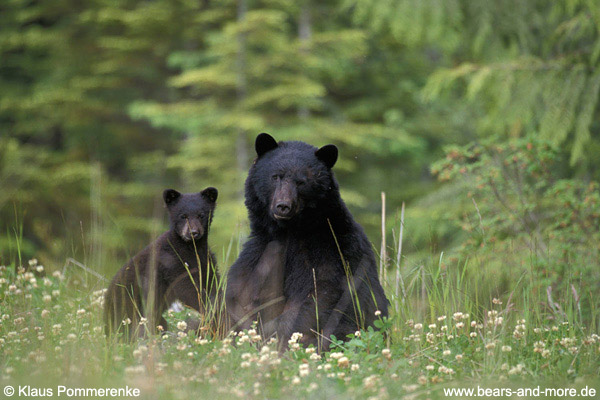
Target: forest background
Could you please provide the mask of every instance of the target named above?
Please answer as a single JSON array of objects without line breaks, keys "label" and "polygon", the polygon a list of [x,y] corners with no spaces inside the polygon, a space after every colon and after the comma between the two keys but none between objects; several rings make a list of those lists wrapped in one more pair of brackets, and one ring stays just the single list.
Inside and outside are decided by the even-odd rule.
[{"label": "forest background", "polygon": [[[0,3],[0,264],[22,264],[34,256],[47,265],[64,265],[69,257],[107,277],[167,226],[160,193],[167,187],[189,192],[215,185],[220,193],[210,241],[223,272],[229,267],[249,230],[243,199],[243,183],[253,158],[253,139],[264,130],[280,140],[301,140],[319,146],[334,142],[341,150],[335,170],[344,198],[357,220],[364,226],[389,276],[388,296],[397,300],[407,287],[454,268],[470,283],[468,295],[489,303],[492,297],[510,297],[516,292],[530,297],[557,318],[565,313],[556,302],[568,302],[585,325],[598,325],[600,274],[600,196],[598,191],[600,140],[600,4],[591,0],[347,0],[329,1],[253,0],[53,1],[9,0]],[[406,204],[401,251],[399,245],[402,202]],[[386,194],[386,219],[382,228],[382,191]],[[398,282],[393,276],[397,267],[403,272]]]}]

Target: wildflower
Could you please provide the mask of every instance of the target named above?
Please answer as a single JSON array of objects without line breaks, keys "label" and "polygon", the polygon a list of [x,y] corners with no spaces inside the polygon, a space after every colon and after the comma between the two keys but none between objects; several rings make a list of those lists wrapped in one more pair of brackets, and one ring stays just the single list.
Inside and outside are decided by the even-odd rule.
[{"label": "wildflower", "polygon": [[538,341],[534,343],[534,352],[537,353],[542,353],[542,352],[545,347],[545,342],[541,341]]},{"label": "wildflower", "polygon": [[486,349],[488,350],[492,350],[496,347],[496,343],[492,341],[492,342],[487,343],[485,346]]},{"label": "wildflower", "polygon": [[472,332],[468,335],[472,338],[473,338],[477,337],[477,333],[476,332]]},{"label": "wildflower", "polygon": [[427,380],[426,376],[422,375],[420,375],[417,380],[420,385],[425,385],[427,384]]},{"label": "wildflower", "polygon": [[473,320],[474,321],[471,321],[470,325],[473,329],[474,328],[477,326],[477,322]]},{"label": "wildflower", "polygon": [[76,313],[78,315],[76,316],[81,316],[85,315],[86,312],[85,309],[78,309]]},{"label": "wildflower", "polygon": [[420,323],[418,323],[414,325],[414,330],[420,331],[421,329],[422,331],[423,325]]},{"label": "wildflower", "polygon": [[352,364],[351,369],[351,371],[358,371],[360,367],[359,364]]},{"label": "wildflower", "polygon": [[146,325],[148,321],[147,318],[143,317],[141,317],[139,323],[140,326],[142,326]]},{"label": "wildflower", "polygon": [[122,323],[124,325],[130,325],[132,322],[130,318],[127,318],[123,320]]},{"label": "wildflower", "polygon": [[354,333],[355,337],[361,337],[361,332],[358,330]]},{"label": "wildflower", "polygon": [[[308,376],[309,372],[310,372],[308,364],[301,364],[299,367],[299,375],[300,377],[304,377]],[[339,365],[339,361],[338,359],[338,363]]]},{"label": "wildflower", "polygon": [[381,311],[380,310],[376,310],[374,313],[375,316],[379,316],[381,315]]},{"label": "wildflower", "polygon": [[435,366],[430,364],[428,365],[424,368],[428,371],[433,371],[435,367],[433,367]]},{"label": "wildflower", "polygon": [[391,358],[391,353],[390,349],[386,348],[382,350],[382,354],[386,359],[390,360]]},{"label": "wildflower", "polygon": [[453,318],[455,321],[459,321],[463,319],[464,314],[461,312],[457,312],[453,314]]},{"label": "wildflower", "polygon": [[250,367],[251,363],[247,361],[242,361],[244,362],[240,363],[240,367],[242,368],[246,368]]},{"label": "wildflower", "polygon": [[459,329],[460,329],[464,327],[464,323],[463,322],[460,322],[456,323],[456,328]]},{"label": "wildflower", "polygon": [[455,357],[456,360],[458,361],[462,361],[463,357],[463,355],[461,354],[457,354]]},{"label": "wildflower", "polygon": [[295,385],[299,384],[301,381],[299,377],[297,376],[295,376],[292,380],[291,384]]},{"label": "wildflower", "polygon": [[524,365],[522,364],[517,364],[515,367],[511,368],[508,372],[509,375],[514,375],[520,373],[521,373],[524,368]]},{"label": "wildflower", "polygon": [[339,367],[344,368],[348,367],[349,363],[349,359],[348,358],[344,356],[344,357],[339,358],[337,361]]},{"label": "wildflower", "polygon": [[437,328],[437,326],[434,322],[433,324],[428,325],[428,328],[431,330],[433,330]]},{"label": "wildflower", "polygon": [[179,321],[177,324],[177,329],[181,331],[184,331],[187,327],[187,323],[184,321]]},{"label": "wildflower", "polygon": [[46,294],[42,298],[45,303],[49,303],[52,299],[50,295]]},{"label": "wildflower", "polygon": [[505,345],[503,347],[502,345],[501,351],[504,352],[510,352],[512,350],[511,346]]},{"label": "wildflower", "polygon": [[8,290],[9,288],[9,292],[16,292],[17,288],[16,285],[12,284],[10,284]]},{"label": "wildflower", "polygon": [[451,350],[444,350],[443,353],[444,356],[448,356],[451,355]]},{"label": "wildflower", "polygon": [[547,349],[543,349],[541,352],[541,356],[544,358],[546,358],[550,355],[550,351]]},{"label": "wildflower", "polygon": [[502,305],[502,301],[497,298],[493,298],[492,301],[493,304],[498,305]]},{"label": "wildflower", "polygon": [[342,352],[332,352],[334,353],[330,353],[330,358],[337,360],[344,356]]},{"label": "wildflower", "polygon": [[314,353],[310,355],[309,359],[315,361],[320,360],[321,358],[320,354]]}]

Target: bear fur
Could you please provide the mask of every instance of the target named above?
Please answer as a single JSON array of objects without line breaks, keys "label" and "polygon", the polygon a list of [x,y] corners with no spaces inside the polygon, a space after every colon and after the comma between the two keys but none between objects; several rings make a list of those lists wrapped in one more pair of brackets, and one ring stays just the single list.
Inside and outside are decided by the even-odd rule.
[{"label": "bear fur", "polygon": [[257,157],[249,172],[245,186],[245,202],[249,214],[251,233],[238,258],[229,270],[226,294],[226,304],[233,328],[238,330],[247,328],[256,320],[265,338],[276,334],[284,350],[293,332],[302,333],[302,343],[315,345],[319,350],[328,349],[330,335],[343,340],[349,334],[372,325],[375,320],[387,314],[388,302],[378,278],[375,257],[370,244],[362,228],[353,218],[340,196],[338,184],[331,170],[337,160],[338,152],[336,145],[327,145],[318,149],[306,143],[295,141],[277,143],[269,134],[261,133],[255,143]]},{"label": "bear fur", "polygon": [[[208,246],[208,233],[216,205],[218,193],[217,189],[210,187],[198,193],[182,194],[170,188],[163,192],[163,198],[169,214],[170,229],[133,257],[114,276],[105,295],[104,320],[106,336],[119,332],[131,341],[149,332],[154,333],[158,325],[167,330],[167,323],[162,314],[174,301],[178,300],[203,314],[210,304],[214,304],[217,296],[219,276],[215,258]],[[146,323],[140,324],[142,317],[146,318]],[[131,321],[129,325],[122,322],[127,319]]]}]

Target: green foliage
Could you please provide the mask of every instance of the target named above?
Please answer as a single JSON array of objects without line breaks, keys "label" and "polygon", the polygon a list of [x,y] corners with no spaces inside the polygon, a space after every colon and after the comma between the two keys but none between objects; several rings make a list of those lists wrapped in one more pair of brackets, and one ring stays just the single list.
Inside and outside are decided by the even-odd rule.
[{"label": "green foliage", "polygon": [[507,264],[517,265],[526,259],[531,259],[532,275],[532,289],[543,292],[546,286],[554,285],[560,293],[567,294],[572,290],[578,305],[589,311],[590,304],[584,299],[580,305],[580,292],[584,294],[600,284],[599,250],[597,244],[600,240],[600,194],[597,183],[566,178],[565,152],[558,151],[548,142],[534,138],[525,138],[497,144],[494,140],[462,147],[454,146],[448,149],[446,158],[434,165],[433,171],[442,180],[450,180],[463,189],[472,206],[464,212],[459,222],[461,228],[466,234],[460,250],[463,258],[476,258],[480,264],[498,265]]}]

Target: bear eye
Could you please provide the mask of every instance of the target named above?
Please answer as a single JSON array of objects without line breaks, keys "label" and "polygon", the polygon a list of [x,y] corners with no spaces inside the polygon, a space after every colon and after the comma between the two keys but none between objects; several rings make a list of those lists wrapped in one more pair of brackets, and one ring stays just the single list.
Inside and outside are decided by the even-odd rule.
[{"label": "bear eye", "polygon": [[198,213],[198,218],[202,219],[206,216],[205,215],[204,213],[200,213],[199,215]]},{"label": "bear eye", "polygon": [[182,214],[181,216],[180,214],[180,219],[184,220],[188,218],[187,214]]},{"label": "bear eye", "polygon": [[274,181],[278,181],[280,179],[279,175],[276,174],[274,175],[270,178]]}]

